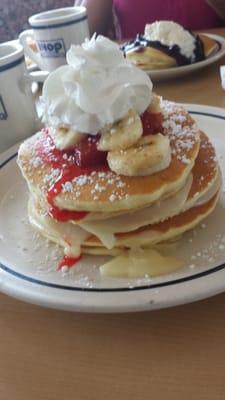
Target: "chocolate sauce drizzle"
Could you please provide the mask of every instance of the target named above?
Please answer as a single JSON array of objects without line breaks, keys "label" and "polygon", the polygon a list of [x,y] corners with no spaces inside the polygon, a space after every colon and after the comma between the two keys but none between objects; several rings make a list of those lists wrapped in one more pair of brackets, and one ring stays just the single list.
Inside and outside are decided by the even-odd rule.
[{"label": "chocolate sauce drizzle", "polygon": [[126,43],[121,47],[126,57],[126,53],[131,51],[142,52],[148,47],[154,48],[159,50],[176,60],[176,64],[180,66],[195,63],[201,61],[205,59],[203,44],[199,36],[194,34],[193,32],[189,31],[190,34],[194,37],[195,41],[195,47],[194,52],[192,57],[187,57],[181,53],[181,49],[178,45],[168,46],[163,44],[159,41],[152,41],[147,39],[142,35],[138,34],[135,39]]}]

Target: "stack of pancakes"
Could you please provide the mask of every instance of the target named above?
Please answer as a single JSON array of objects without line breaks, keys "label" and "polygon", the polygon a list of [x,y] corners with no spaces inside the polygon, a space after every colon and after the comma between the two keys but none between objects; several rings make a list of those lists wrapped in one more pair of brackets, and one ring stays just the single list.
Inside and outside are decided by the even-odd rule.
[{"label": "stack of pancakes", "polygon": [[[94,166],[87,168],[76,168],[67,161],[71,156],[64,151],[55,150],[53,141],[49,141],[48,131],[43,130],[25,141],[19,149],[18,162],[29,188],[30,195],[29,204],[29,218],[32,225],[36,228],[46,237],[64,247],[65,255],[77,257],[80,253],[117,255],[127,249],[138,248],[150,248],[157,243],[175,238],[196,225],[211,213],[216,205],[221,184],[221,178],[214,148],[205,133],[201,132],[188,112],[174,103],[161,101],[162,126],[164,135],[168,136],[171,148],[171,161],[168,167],[156,173],[146,176],[129,176],[119,175],[104,166]],[[60,158],[61,163],[55,161]]]}]

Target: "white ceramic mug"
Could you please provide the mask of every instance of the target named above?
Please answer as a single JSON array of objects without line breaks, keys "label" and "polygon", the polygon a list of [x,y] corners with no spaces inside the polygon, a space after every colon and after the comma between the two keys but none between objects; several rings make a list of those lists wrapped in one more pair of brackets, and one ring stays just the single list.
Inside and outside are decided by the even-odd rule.
[{"label": "white ceramic mug", "polygon": [[0,44],[0,153],[16,143],[32,134],[38,126],[38,120],[36,112],[35,103],[31,90],[31,82],[28,76],[25,63],[23,48],[18,42],[14,41]]},{"label": "white ceramic mug", "polygon": [[[44,12],[34,15],[29,18],[29,23],[32,28],[21,33],[19,37],[21,43],[24,47],[25,53],[33,62],[37,64],[40,69],[48,71],[52,71],[56,68],[66,63],[66,53],[72,44],[81,44],[85,38],[89,38],[89,32],[86,8],[84,7],[68,7]],[[35,41],[39,51],[36,52],[30,48],[27,42],[27,38],[31,37]]]}]

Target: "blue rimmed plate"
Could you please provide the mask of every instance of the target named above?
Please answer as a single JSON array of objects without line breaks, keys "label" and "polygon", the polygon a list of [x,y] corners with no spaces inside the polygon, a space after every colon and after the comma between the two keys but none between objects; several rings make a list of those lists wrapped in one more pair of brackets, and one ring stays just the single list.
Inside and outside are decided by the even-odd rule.
[{"label": "blue rimmed plate", "polygon": [[[179,242],[177,249],[177,256],[185,261],[185,267],[176,273],[152,279],[118,279],[100,278],[99,267],[106,258],[92,256],[84,257],[81,262],[66,275],[56,271],[58,261],[62,255],[61,249],[42,238],[30,227],[27,217],[27,188],[16,163],[16,157],[17,145],[0,156],[0,290],[4,293],[29,302],[53,308],[76,311],[97,312],[117,312],[147,310],[172,306],[202,299],[225,291],[225,197],[223,191],[215,211],[204,223],[194,230],[185,234]],[[225,110],[218,108],[194,105],[185,105],[198,123],[201,129],[208,134],[216,147],[223,175],[225,176]]]}]

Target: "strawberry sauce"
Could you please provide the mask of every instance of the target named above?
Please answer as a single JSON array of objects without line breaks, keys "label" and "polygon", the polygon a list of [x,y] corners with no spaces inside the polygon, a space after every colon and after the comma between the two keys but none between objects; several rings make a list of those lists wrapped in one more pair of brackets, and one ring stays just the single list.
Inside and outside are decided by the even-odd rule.
[{"label": "strawberry sauce", "polygon": [[84,218],[89,213],[84,211],[73,211],[61,209],[54,204],[54,200],[57,195],[61,193],[63,186],[66,182],[72,182],[73,179],[81,175],[89,175],[94,171],[104,171],[109,170],[106,159],[107,153],[98,151],[96,145],[99,137],[92,137],[88,136],[73,148],[65,151],[58,150],[55,146],[53,140],[49,134],[47,129],[45,129],[45,133],[37,144],[36,149],[38,156],[40,156],[44,163],[51,165],[54,169],[58,169],[60,173],[58,177],[47,193],[47,199],[50,206],[49,215],[58,221],[65,222],[71,220],[79,220]]},{"label": "strawberry sauce", "polygon": [[162,125],[163,121],[163,117],[161,113],[150,113],[147,111],[146,111],[141,115],[141,119],[143,127],[143,136],[156,134],[159,133],[163,133],[163,129]]},{"label": "strawberry sauce", "polygon": [[64,267],[72,268],[81,258],[81,255],[77,257],[74,257],[66,256],[66,254],[60,262],[58,266],[57,270],[61,270]]},{"label": "strawberry sauce", "polygon": [[[73,148],[65,150],[59,150],[56,148],[53,140],[49,134],[47,127],[43,133],[36,146],[36,152],[45,164],[50,165],[54,169],[59,171],[59,174],[55,181],[48,191],[47,195],[47,199],[50,206],[49,215],[57,221],[65,222],[71,220],[81,220],[89,213],[85,211],[72,211],[64,209],[61,209],[54,204],[55,197],[62,192],[64,183],[71,182],[75,178],[82,175],[91,175],[92,171],[103,172],[110,171],[107,162],[107,152],[99,151],[97,149],[97,143],[99,139],[99,135],[93,136],[89,135],[75,146]],[[141,119],[143,126],[143,135],[155,134],[159,132],[163,133],[162,123],[163,118],[161,113],[150,113],[146,111],[141,115]]]},{"label": "strawberry sauce", "polygon": [[61,222],[65,222],[73,220],[76,221],[83,220],[81,219],[85,218],[88,213],[89,212],[81,211],[72,211],[64,209],[61,209],[56,206],[51,206],[51,208],[49,210],[49,215],[54,219]]}]

